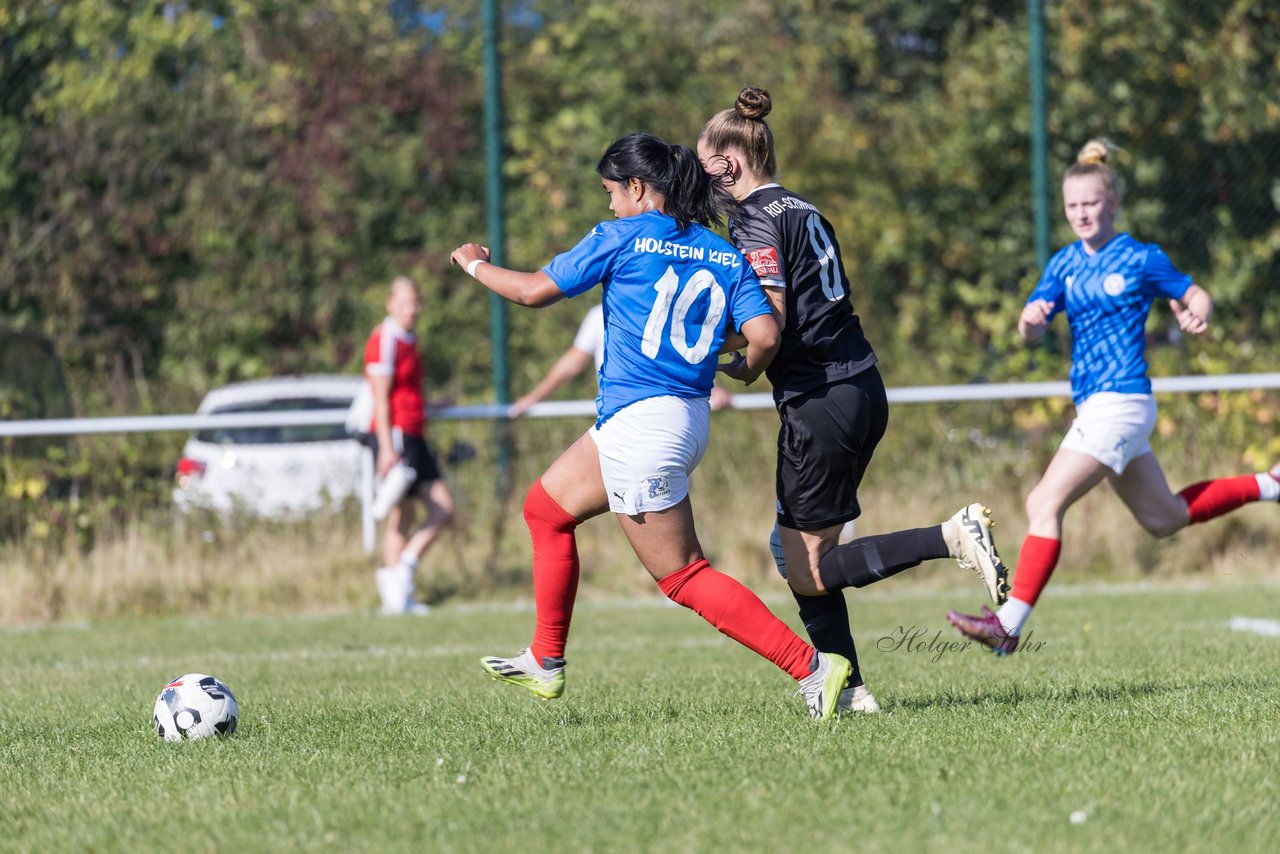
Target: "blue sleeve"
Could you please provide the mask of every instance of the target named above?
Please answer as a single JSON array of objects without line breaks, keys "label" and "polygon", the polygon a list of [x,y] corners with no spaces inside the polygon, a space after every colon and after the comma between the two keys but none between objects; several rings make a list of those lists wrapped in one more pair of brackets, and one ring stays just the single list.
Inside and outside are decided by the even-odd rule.
[{"label": "blue sleeve", "polygon": [[1053,303],[1053,308],[1049,316],[1049,320],[1065,309],[1065,288],[1061,273],[1061,265],[1056,254],[1045,269],[1037,285],[1027,299],[1027,304],[1039,300],[1045,300]]},{"label": "blue sleeve", "polygon": [[1144,293],[1152,298],[1161,297],[1175,299],[1183,297],[1192,283],[1192,277],[1181,272],[1174,266],[1164,251],[1159,246],[1149,245],[1142,275],[1142,288]]},{"label": "blue sleeve", "polygon": [[612,264],[620,246],[617,231],[606,223],[600,223],[572,249],[555,257],[542,269],[567,297],[572,297],[590,290],[608,279]]},{"label": "blue sleeve", "polygon": [[753,269],[747,264],[742,264],[740,275],[731,298],[730,311],[735,330],[740,332],[743,322],[758,316],[772,313],[772,309],[765,295],[758,278]]}]

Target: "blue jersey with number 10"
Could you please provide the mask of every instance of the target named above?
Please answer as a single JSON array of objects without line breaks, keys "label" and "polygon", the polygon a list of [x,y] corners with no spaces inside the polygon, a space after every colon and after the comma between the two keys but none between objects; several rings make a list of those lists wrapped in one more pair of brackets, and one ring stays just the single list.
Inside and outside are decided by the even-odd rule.
[{"label": "blue jersey with number 10", "polygon": [[731,318],[738,330],[746,320],[772,312],[754,272],[735,248],[708,229],[695,224],[679,231],[674,218],[655,211],[599,224],[575,248],[552,259],[543,270],[569,298],[604,284],[605,356],[599,372],[598,425],[629,404],[656,396],[707,397],[712,389],[718,354]]}]

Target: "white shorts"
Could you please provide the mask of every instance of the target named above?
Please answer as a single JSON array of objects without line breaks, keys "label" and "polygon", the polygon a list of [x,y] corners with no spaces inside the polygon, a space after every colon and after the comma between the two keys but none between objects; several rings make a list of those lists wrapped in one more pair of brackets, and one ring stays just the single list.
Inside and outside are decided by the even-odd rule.
[{"label": "white shorts", "polygon": [[1156,423],[1157,407],[1152,394],[1129,394],[1110,392],[1098,392],[1087,398],[1077,409],[1077,416],[1060,444],[1060,448],[1075,451],[1092,457],[1119,475],[1133,459],[1152,451],[1149,439]]},{"label": "white shorts", "polygon": [[610,510],[614,513],[632,515],[663,510],[675,506],[688,495],[690,474],[702,459],[709,435],[709,403],[707,398],[690,399],[662,396],[637,401],[614,414],[600,427],[594,427],[588,432],[597,445],[604,484],[608,493]]}]

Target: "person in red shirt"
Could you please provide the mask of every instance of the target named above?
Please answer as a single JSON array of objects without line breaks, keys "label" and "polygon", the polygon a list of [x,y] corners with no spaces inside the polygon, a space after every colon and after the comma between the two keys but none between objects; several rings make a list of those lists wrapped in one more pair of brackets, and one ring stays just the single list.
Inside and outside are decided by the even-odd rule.
[{"label": "person in red shirt", "polygon": [[[377,571],[376,580],[383,614],[425,613],[429,608],[413,599],[414,575],[423,555],[453,518],[455,504],[435,457],[425,443],[426,421],[422,363],[414,330],[422,310],[421,296],[415,282],[403,276],[392,281],[386,306],[388,315],[373,331],[365,346],[364,370],[373,395],[373,418],[369,432],[376,445],[376,474],[383,480],[380,489],[392,488],[402,496],[387,511],[383,548],[384,566]],[[421,525],[416,525],[415,503],[420,501],[425,505],[426,515]]]}]

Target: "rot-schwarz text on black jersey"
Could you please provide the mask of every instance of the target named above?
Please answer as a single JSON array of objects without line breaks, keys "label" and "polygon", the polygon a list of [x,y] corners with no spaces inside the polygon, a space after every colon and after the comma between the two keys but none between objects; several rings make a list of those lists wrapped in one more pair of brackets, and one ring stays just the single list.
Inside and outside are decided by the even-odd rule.
[{"label": "rot-schwarz text on black jersey", "polygon": [[838,243],[831,225],[814,205],[776,184],[767,184],[748,195],[730,217],[730,238],[754,269],[763,286],[785,290],[786,321],[780,349],[766,372],[778,402],[834,381],[853,376],[875,364],[876,357],[854,312]]}]

